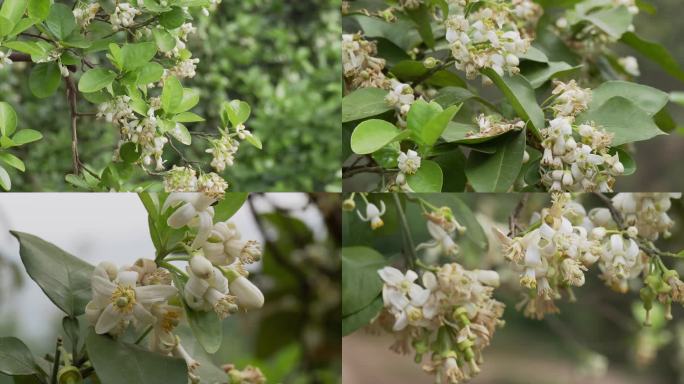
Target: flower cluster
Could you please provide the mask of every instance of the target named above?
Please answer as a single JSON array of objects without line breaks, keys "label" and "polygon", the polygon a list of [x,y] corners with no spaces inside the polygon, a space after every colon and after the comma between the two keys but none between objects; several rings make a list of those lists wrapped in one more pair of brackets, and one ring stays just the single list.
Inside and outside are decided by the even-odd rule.
[{"label": "flower cluster", "polygon": [[618,154],[610,155],[608,151],[612,141],[613,135],[598,127],[592,122],[584,122],[578,125],[574,118],[587,108],[591,98],[591,90],[581,88],[572,80],[567,83],[556,81],[556,86],[552,93],[554,99],[551,107],[555,118],[549,121],[549,126],[541,131],[543,140],[542,145],[544,150],[541,162],[542,183],[552,191],[611,191],[617,175],[624,173],[624,166],[620,161]]},{"label": "flower cluster", "polygon": [[529,290],[524,294],[523,299],[517,306],[524,309],[524,315],[541,320],[547,313],[557,313],[558,309],[554,301],[561,298],[564,292],[573,300],[572,287],[581,287],[585,281],[584,273],[592,265],[597,262],[601,254],[601,245],[596,231],[589,231],[584,227],[586,212],[580,204],[573,202],[567,194],[554,194],[551,208],[542,209],[539,219],[540,225],[519,236],[511,239],[497,230],[500,239],[504,247],[505,258],[513,264],[521,273],[520,284]]},{"label": "flower cluster", "polygon": [[542,9],[531,1],[495,1],[489,2],[468,14],[466,13],[467,1],[457,0],[451,1],[450,14],[446,22],[446,38],[450,45],[456,68],[465,72],[467,77],[471,79],[477,77],[482,69],[490,68],[503,77],[504,73],[514,74],[519,72],[519,58],[526,53],[530,45],[530,39],[524,36],[523,27],[528,22],[536,22]]},{"label": "flower cluster", "polygon": [[390,79],[389,92],[385,98],[385,102],[389,105],[395,108],[396,113],[398,120],[397,124],[402,127],[406,127],[406,118],[411,106],[415,100],[414,91],[410,85],[402,83],[395,79]]},{"label": "flower cluster", "polygon": [[416,151],[412,150],[408,150],[407,152],[400,152],[397,161],[399,172],[396,178],[396,183],[403,188],[408,188],[406,181],[406,175],[412,175],[417,172],[421,165],[421,158]]},{"label": "flower cluster", "polygon": [[266,377],[258,367],[247,365],[244,369],[240,370],[236,368],[233,364],[227,364],[222,367],[228,376],[228,384],[266,384]]},{"label": "flower cluster", "polygon": [[392,349],[399,353],[409,353],[413,348],[416,362],[421,362],[428,353],[428,361],[422,366],[425,371],[434,375],[437,383],[460,383],[470,379],[477,375],[483,362],[483,349],[489,345],[497,326],[501,326],[504,305],[492,297],[494,288],[499,285],[499,275],[493,270],[467,270],[457,263],[450,263],[423,273],[421,280],[422,285],[416,283],[419,274],[409,269],[405,274],[392,267],[386,267],[378,271],[384,283],[382,293],[385,308],[376,320],[379,325],[391,332],[396,339]]},{"label": "flower cluster", "polygon": [[481,138],[497,136],[512,130],[519,130],[525,127],[525,123],[518,119],[511,121],[506,120],[496,115],[490,115],[480,114],[476,120],[479,130],[478,132],[471,131],[466,133],[466,138]]},{"label": "flower cluster", "polygon": [[416,247],[416,251],[424,251],[426,260],[433,260],[442,255],[449,257],[457,256],[459,248],[453,239],[456,233],[463,234],[467,229],[457,221],[450,208],[445,206],[426,213],[425,214],[428,232],[432,238],[431,240],[420,244]]},{"label": "flower cluster", "polygon": [[344,79],[349,83],[351,89],[370,87],[383,88],[388,88],[388,80],[385,76],[382,71],[385,65],[385,60],[374,56],[377,50],[375,43],[367,41],[359,34],[342,34],[342,58]]},{"label": "flower cluster", "polygon": [[223,172],[227,166],[232,166],[234,163],[234,157],[239,148],[239,142],[225,135],[218,139],[211,139],[210,142],[212,148],[207,149],[206,152],[212,154],[213,158],[210,165],[219,172]]},{"label": "flower cluster", "polygon": [[96,16],[101,6],[97,3],[86,4],[80,3],[73,9],[73,14],[78,24],[81,28],[85,28],[89,26],[91,22]]},{"label": "flower cluster", "polygon": [[110,22],[114,31],[133,26],[135,17],[141,14],[142,12],[129,3],[118,3],[115,8],[114,13],[110,17]]},{"label": "flower cluster", "polygon": [[619,210],[625,221],[625,225],[634,226],[638,231],[639,236],[643,237],[651,241],[657,240],[660,236],[667,237],[671,236],[670,231],[675,222],[669,217],[668,212],[672,205],[671,199],[677,199],[681,198],[681,193],[619,193],[612,199],[615,208]]}]

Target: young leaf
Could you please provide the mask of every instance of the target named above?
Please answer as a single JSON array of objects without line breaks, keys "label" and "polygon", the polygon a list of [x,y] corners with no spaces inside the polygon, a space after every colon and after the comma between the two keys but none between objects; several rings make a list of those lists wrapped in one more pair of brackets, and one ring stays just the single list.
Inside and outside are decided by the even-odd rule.
[{"label": "young leaf", "polygon": [[351,137],[351,147],[355,154],[369,154],[378,150],[394,140],[400,132],[395,125],[383,120],[371,119],[360,123],[354,130]]},{"label": "young leaf", "polygon": [[38,42],[30,41],[11,41],[9,42],[3,43],[3,46],[21,52],[31,55],[33,57],[42,57],[45,53],[45,49]]},{"label": "young leaf", "polygon": [[261,141],[259,137],[257,135],[253,134],[246,136],[245,141],[247,142],[256,148],[261,150],[263,146]]},{"label": "young leaf", "polygon": [[12,376],[40,374],[42,371],[35,362],[33,355],[25,344],[19,339],[12,337],[2,337],[0,340],[0,373]]},{"label": "young leaf", "polygon": [[5,0],[2,5],[0,9],[0,16],[4,18],[10,22],[14,25],[20,20],[26,10],[27,4],[26,0]]},{"label": "young leaf", "polygon": [[388,92],[385,90],[377,88],[359,88],[342,99],[342,121],[343,123],[379,115],[394,108],[386,103],[385,98]]},{"label": "young leaf", "polygon": [[22,160],[15,156],[9,153],[5,152],[0,152],[0,160],[18,170],[22,172],[26,171],[25,170],[25,166]]},{"label": "young leaf", "polygon": [[43,20],[47,18],[50,12],[51,3],[50,0],[29,0],[28,5],[28,15],[39,20]]},{"label": "young leaf", "polygon": [[40,140],[43,137],[41,133],[35,130],[29,129],[23,129],[16,132],[12,138],[15,146],[20,146],[32,142]]},{"label": "young leaf", "polygon": [[157,45],[153,42],[145,42],[141,43],[133,43],[125,44],[121,49],[121,55],[122,65],[125,70],[130,71],[134,70],[150,62],[150,60],[157,54]]},{"label": "young leaf", "polygon": [[619,6],[590,13],[584,16],[584,19],[592,23],[615,39],[619,39],[625,32],[627,32],[632,24],[633,15],[629,12],[625,6]]},{"label": "young leaf", "polygon": [[47,28],[60,40],[64,40],[73,32],[76,27],[76,22],[73,14],[71,8],[64,4],[60,3],[55,3],[51,8],[46,21]]},{"label": "young leaf", "polygon": [[466,163],[466,174],[470,183],[475,191],[480,192],[507,192],[515,181],[520,171],[525,148],[525,131],[517,133],[514,133],[500,139],[502,144],[494,154],[488,154],[476,151],[472,151]]},{"label": "young leaf", "polygon": [[423,160],[421,166],[415,174],[406,177],[406,182],[413,191],[418,192],[441,192],[443,184],[443,173],[441,167],[436,162],[429,160]]},{"label": "young leaf", "polygon": [[179,80],[175,76],[170,76],[165,80],[163,89],[161,97],[162,107],[165,111],[169,113],[173,113],[177,109],[181,102],[183,97],[183,88]]},{"label": "young leaf", "polygon": [[179,104],[171,113],[181,113],[189,110],[196,106],[199,102],[200,95],[198,89],[188,88],[183,89],[183,94],[181,100]]},{"label": "young leaf", "polygon": [[114,340],[107,336],[99,335],[91,329],[86,339],[87,353],[101,383],[114,384],[145,383],[186,384],[188,375],[187,367],[183,359],[175,358],[149,351],[138,346]]},{"label": "young leaf", "polygon": [[460,109],[462,104],[454,105],[446,109],[428,121],[420,130],[420,138],[423,143],[428,146],[433,146],[442,134],[449,123]]},{"label": "young leaf", "polygon": [[174,49],[176,45],[176,40],[167,30],[163,29],[154,29],[153,32],[156,44],[160,51],[164,52],[168,52]]},{"label": "young leaf", "polygon": [[31,234],[15,231],[10,231],[20,243],[20,253],[21,259],[29,275],[41,288],[52,302],[69,316],[78,316],[84,313],[85,306],[91,297],[91,285],[90,280],[94,267],[88,263],[68,253],[51,243]]},{"label": "young leaf", "polygon": [[184,125],[180,123],[176,123],[175,126],[169,133],[180,142],[185,145],[191,145],[192,138],[188,130]]},{"label": "young leaf", "polygon": [[0,166],[0,187],[1,187],[7,191],[11,190],[11,181],[10,177],[8,173],[5,169],[4,167]]},{"label": "young leaf", "polygon": [[10,104],[4,102],[0,102],[0,133],[4,136],[9,136],[15,131],[17,123],[17,118],[16,113]]},{"label": "young leaf", "polygon": [[358,246],[360,247],[346,247],[342,249],[342,315],[346,316],[362,309],[371,303],[380,293],[383,285],[377,271],[386,265],[386,260],[381,254],[371,248]]},{"label": "young leaf", "polygon": [[168,29],[173,29],[178,28],[184,23],[186,19],[185,12],[179,7],[174,7],[171,11],[161,14],[159,20],[161,25]]},{"label": "young leaf", "polygon": [[163,75],[164,69],[162,65],[154,62],[151,62],[146,64],[142,67],[137,70],[138,76],[136,82],[137,85],[144,86],[151,83],[155,83],[159,81]]},{"label": "young leaf", "polygon": [[80,79],[78,85],[78,89],[80,92],[89,93],[96,92],[109,86],[113,82],[116,77],[115,73],[109,70],[102,68],[94,68],[96,69],[91,69],[84,73]]},{"label": "young leaf", "polygon": [[224,120],[230,121],[233,126],[238,126],[236,125],[242,124],[247,121],[251,113],[251,109],[248,103],[240,100],[232,100],[229,102],[224,102],[222,105],[222,113]]},{"label": "young leaf", "polygon": [[29,88],[34,95],[39,98],[45,98],[51,96],[58,88],[61,82],[61,74],[58,66],[54,61],[49,63],[42,63],[38,64],[33,68],[29,77]]},{"label": "young leaf", "polygon": [[216,222],[227,221],[243,206],[249,195],[248,193],[234,192],[225,195],[224,199],[214,206],[214,212],[215,210],[214,219]]}]

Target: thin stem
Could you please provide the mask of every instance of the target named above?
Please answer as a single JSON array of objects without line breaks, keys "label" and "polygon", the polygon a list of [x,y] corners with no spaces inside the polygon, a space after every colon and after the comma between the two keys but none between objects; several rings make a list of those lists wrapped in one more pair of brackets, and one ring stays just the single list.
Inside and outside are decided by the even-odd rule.
[{"label": "thin stem", "polygon": [[71,117],[72,143],[72,154],[73,170],[75,175],[80,175],[81,171],[81,164],[78,151],[78,141],[77,122],[79,115],[76,110],[77,96],[76,88],[71,74],[65,78],[67,97],[70,109]]},{"label": "thin stem", "polygon": [[409,268],[413,268],[416,264],[417,256],[415,252],[415,247],[407,220],[399,198],[397,193],[392,194],[395,204],[397,208],[397,212],[400,218],[400,221],[408,247],[408,249],[404,252],[406,259]]},{"label": "thin stem", "polygon": [[57,384],[57,377],[59,369],[60,363],[60,356],[63,343],[62,337],[58,337],[57,339],[56,346],[55,355],[53,364],[52,373],[50,380],[51,384]]},{"label": "thin stem", "polygon": [[136,345],[143,341],[146,336],[150,333],[153,328],[153,326],[148,326],[146,329],[138,338],[134,343]]},{"label": "thin stem", "polygon": [[172,256],[170,257],[166,257],[165,256],[164,261],[190,261],[191,257],[189,256]]},{"label": "thin stem", "polygon": [[509,218],[509,232],[510,230],[509,236],[513,238],[517,236],[518,231],[520,227],[518,226],[519,217],[529,197],[529,194],[524,194],[519,201],[513,211]]},{"label": "thin stem", "polygon": [[161,267],[163,267],[172,271],[181,276],[183,276],[187,277],[187,274],[179,268],[172,264],[165,261],[160,261],[156,263]]}]

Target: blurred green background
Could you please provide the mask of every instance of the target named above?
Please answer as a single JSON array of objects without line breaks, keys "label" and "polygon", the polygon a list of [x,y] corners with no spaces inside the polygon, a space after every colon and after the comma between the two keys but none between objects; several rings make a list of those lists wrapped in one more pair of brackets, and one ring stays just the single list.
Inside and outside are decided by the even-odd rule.
[{"label": "blurred green background", "polygon": [[[340,189],[340,108],[341,92],[339,77],[341,72],[339,0],[301,0],[290,2],[271,0],[224,0],[217,10],[208,17],[197,15],[194,22],[199,32],[192,36],[187,46],[200,61],[195,79],[183,82],[186,87],[197,87],[202,91],[200,104],[194,111],[207,118],[207,122],[194,125],[193,130],[216,132],[220,102],[227,99],[241,99],[251,103],[252,115],[245,125],[262,139],[265,148],[260,151],[246,144],[241,147],[235,166],[224,173],[234,191],[335,191]],[[18,156],[26,161],[26,174],[12,171],[13,191],[63,191],[74,189],[64,181],[64,176],[71,171],[71,140],[68,111],[63,84],[58,93],[47,99],[36,99],[29,90],[27,81],[30,68],[24,63],[17,63],[0,70],[0,99],[13,105],[19,117],[19,128],[32,128],[41,131],[45,137],[41,141],[22,148]],[[80,158],[96,170],[102,169],[109,160],[118,140],[118,132],[111,126],[87,117],[79,123]],[[187,157],[200,161],[208,167],[211,157],[204,151],[207,142],[194,140],[198,143]],[[94,112],[96,107],[81,100],[79,112]],[[168,148],[165,158],[175,161],[177,155]],[[147,176],[140,174],[137,181],[144,181]]]},{"label": "blurred green background", "polygon": [[[492,268],[499,271],[503,284],[493,293],[496,299],[506,304],[504,318],[506,325],[496,331],[491,345],[485,349],[481,374],[470,382],[474,384],[577,384],[582,383],[659,384],[684,383],[684,307],[673,304],[673,322],[655,321],[653,327],[645,329],[634,315],[634,306],[640,307],[637,283],[627,295],[614,292],[598,278],[598,266],[591,267],[584,286],[574,289],[577,300],[574,304],[565,299],[558,302],[561,313],[541,320],[526,319],[515,307],[521,297],[518,275],[507,266],[499,245],[491,230],[494,224],[507,233],[509,217],[522,195],[518,194],[421,194],[423,198],[438,206],[451,206],[457,220],[469,228],[463,236],[455,236],[462,251],[454,259],[469,268]],[[343,384],[393,383],[398,384],[426,384],[434,382],[434,377],[425,374],[413,360],[413,355],[402,356],[388,350],[394,339],[388,333],[372,334],[361,329],[343,339]],[[381,198],[387,205],[384,227],[373,232],[367,223],[361,222],[355,212],[345,212],[343,218],[343,246],[370,246],[389,258],[393,265],[402,266],[402,237],[395,205],[390,194],[372,194],[369,199],[377,203]],[[684,249],[684,201],[674,199],[670,215],[676,223],[671,239],[657,242],[661,249],[677,252]],[[415,244],[430,240],[419,204],[406,202],[405,209]],[[549,194],[531,194],[522,212],[520,223],[528,223],[531,215],[550,204]],[[481,235],[471,222],[476,217],[488,241],[488,249],[475,248],[471,241]],[[587,209],[601,205],[595,196],[586,193],[579,199]],[[684,273],[684,261],[667,258],[664,263]],[[363,205],[357,196],[357,205]]]}]

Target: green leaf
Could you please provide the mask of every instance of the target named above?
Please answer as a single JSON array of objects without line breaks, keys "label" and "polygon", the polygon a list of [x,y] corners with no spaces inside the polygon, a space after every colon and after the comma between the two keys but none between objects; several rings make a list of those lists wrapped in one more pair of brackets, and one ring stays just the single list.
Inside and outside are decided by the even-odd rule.
[{"label": "green leaf", "polygon": [[422,99],[419,99],[412,104],[407,115],[407,128],[413,135],[416,139],[421,140],[421,133],[424,126],[428,124],[428,122],[443,112],[443,108],[437,103],[433,101],[429,103]]},{"label": "green leaf", "polygon": [[520,75],[502,77],[490,68],[483,70],[484,74],[489,77],[500,90],[511,104],[519,117],[530,124],[528,125],[536,137],[541,138],[540,132],[545,126],[545,118],[542,110],[536,100],[534,90],[528,81]]},{"label": "green leaf", "polygon": [[[12,38],[27,30],[40,21],[40,20],[32,17],[28,17],[20,20],[11,30],[9,34]],[[2,30],[2,27],[0,27],[0,30]],[[0,37],[2,34],[0,31]]]},{"label": "green leaf", "polygon": [[11,190],[11,181],[10,177],[8,173],[4,167],[0,166],[0,187],[1,187],[7,191]]},{"label": "green leaf", "polygon": [[406,9],[406,12],[411,20],[414,22],[420,35],[427,47],[433,48],[435,44],[434,36],[432,31],[431,22],[433,18],[433,14],[428,6],[422,3],[418,8]]},{"label": "green leaf", "polygon": [[91,69],[84,73],[80,79],[78,85],[78,89],[80,92],[89,93],[96,92],[109,86],[113,82],[116,77],[115,73],[109,70],[102,68],[94,68],[96,69]]},{"label": "green leaf", "polygon": [[263,146],[261,141],[257,135],[253,134],[252,135],[246,136],[245,141],[246,141],[253,146],[261,150]]},{"label": "green leaf", "polygon": [[183,359],[175,358],[148,351],[138,346],[116,341],[107,336],[98,335],[91,329],[86,339],[86,346],[89,357],[100,381],[107,384],[152,383],[179,384],[187,384],[188,376],[187,367]]},{"label": "green leaf", "polygon": [[646,112],[651,116],[653,116],[665,107],[668,101],[669,95],[663,91],[644,85],[622,81],[609,81],[602,84],[592,92],[592,98],[588,109],[594,109],[598,108],[610,99],[616,96],[624,97]]},{"label": "green leaf", "polygon": [[42,134],[38,131],[30,129],[23,129],[16,132],[12,138],[12,140],[16,146],[20,146],[29,143],[37,141],[43,138]]},{"label": "green leaf", "polygon": [[634,49],[646,57],[659,65],[670,75],[684,82],[684,71],[676,60],[665,47],[659,44],[645,40],[632,32],[627,32],[622,37],[620,41]]},{"label": "green leaf", "polygon": [[612,7],[587,14],[582,18],[592,23],[612,37],[618,39],[625,33],[627,32],[632,24],[633,15],[623,5],[618,7]]},{"label": "green leaf", "polygon": [[139,148],[137,144],[132,142],[125,142],[120,148],[119,152],[121,159],[125,162],[130,164],[134,163],[139,160],[142,153]]},{"label": "green leaf", "polygon": [[184,23],[186,19],[185,12],[179,7],[174,7],[171,11],[160,14],[159,20],[161,25],[168,29],[175,29],[180,27]]},{"label": "green leaf", "polygon": [[121,49],[121,55],[122,65],[125,70],[131,71],[141,67],[150,62],[157,52],[157,45],[153,42],[143,42],[141,43],[133,43],[125,44]]},{"label": "green leaf", "polygon": [[219,222],[228,220],[243,206],[247,199],[250,193],[236,192],[232,192],[225,195],[224,199],[214,206],[214,221]]},{"label": "green leaf", "polygon": [[646,140],[659,135],[664,134],[654,122],[651,116],[628,99],[620,96],[616,96],[609,99],[598,108],[594,109],[590,109],[581,114],[575,119],[578,124],[586,122],[593,121],[607,131],[615,134],[612,142],[612,146],[616,146],[632,142]]},{"label": "green leaf", "polygon": [[27,0],[4,0],[4,1],[0,10],[0,16],[11,22],[14,25],[21,19],[26,9],[27,5]]},{"label": "green leaf", "polygon": [[151,62],[146,64],[142,67],[137,70],[138,74],[136,84],[143,86],[151,83],[155,83],[159,81],[163,75],[164,69],[162,65],[155,62]]},{"label": "green leaf", "polygon": [[180,123],[176,123],[174,128],[168,132],[180,142],[185,145],[190,145],[192,141],[192,138],[188,130],[184,125]]},{"label": "green leaf", "polygon": [[10,231],[20,243],[20,253],[22,261],[29,275],[41,288],[52,302],[70,316],[75,317],[84,313],[84,309],[91,296],[91,285],[90,280],[94,267],[88,263],[68,253],[51,243],[31,234],[15,231]]},{"label": "green leaf", "polygon": [[175,76],[170,76],[164,81],[164,85],[161,96],[162,107],[166,112],[171,113],[177,109],[181,102],[183,97],[183,88],[179,80]]},{"label": "green leaf", "polygon": [[466,163],[466,175],[471,185],[476,192],[507,192],[515,181],[521,169],[525,146],[526,139],[524,130],[523,132],[510,134],[505,137],[501,138],[501,144],[497,151],[493,154],[488,154],[476,151],[472,151]]},{"label": "green leaf", "polygon": [[451,120],[461,108],[462,104],[457,104],[446,109],[428,121],[420,130],[419,136],[422,143],[428,146],[434,145],[444,131]]},{"label": "green leaf", "polygon": [[394,108],[386,103],[385,98],[388,92],[382,89],[368,87],[370,88],[359,88],[342,99],[342,123],[348,122],[365,118],[376,116]]},{"label": "green leaf", "polygon": [[15,156],[9,153],[5,152],[0,152],[0,160],[9,165],[23,172],[25,171],[25,166],[22,160]]},{"label": "green leaf", "polygon": [[39,98],[45,98],[51,96],[58,89],[61,82],[61,75],[59,67],[55,62],[50,62],[48,63],[42,63],[38,64],[33,68],[29,77],[29,88],[34,95]]},{"label": "green leaf", "polygon": [[182,96],[181,101],[177,107],[171,113],[179,113],[187,111],[191,109],[196,106],[199,102],[200,95],[198,89],[188,88],[184,88]]},{"label": "green leaf", "polygon": [[342,337],[350,334],[362,327],[369,324],[372,319],[383,309],[383,301],[381,296],[377,296],[369,305],[356,312],[343,317],[342,320]]},{"label": "green leaf", "polygon": [[380,294],[383,284],[377,272],[386,265],[386,260],[381,254],[371,248],[358,246],[359,247],[346,247],[342,249],[342,315],[345,316],[361,310],[369,304]]},{"label": "green leaf", "polygon": [[201,122],[206,120],[202,117],[194,113],[190,112],[184,112],[174,116],[171,121],[177,122],[184,123],[197,122]]},{"label": "green leaf", "polygon": [[435,71],[424,66],[423,61],[409,60],[403,60],[391,67],[390,72],[391,73],[404,82],[414,82],[420,79],[422,79],[426,84],[441,87],[451,86],[462,87],[467,87],[467,83],[456,74],[448,70],[443,69]]},{"label": "green leaf", "polygon": [[234,127],[247,121],[251,113],[251,109],[248,103],[240,100],[232,100],[229,102],[224,102],[222,105],[222,111],[221,111],[223,123],[225,124],[229,121]]},{"label": "green leaf", "polygon": [[395,125],[383,120],[371,119],[359,124],[354,130],[351,137],[351,147],[353,152],[359,154],[369,154],[378,150],[393,141],[401,133]]},{"label": "green leaf", "polygon": [[160,51],[164,52],[168,52],[174,49],[176,45],[176,40],[167,30],[158,28],[153,30],[153,34],[155,39],[156,44]]},{"label": "green leaf", "polygon": [[413,26],[412,22],[404,19],[400,19],[393,22],[387,22],[378,18],[362,15],[356,15],[352,17],[358,22],[362,29],[366,38],[382,37],[388,40],[405,51],[407,51],[419,44],[422,39],[417,31]]},{"label": "green leaf", "polygon": [[0,16],[0,37],[5,36],[6,36],[12,33],[12,32],[15,27],[15,23],[9,20],[3,16]]},{"label": "green leaf", "polygon": [[4,102],[0,102],[0,133],[4,136],[9,136],[15,131],[17,123],[17,117],[16,113],[10,104]]},{"label": "green leaf", "polygon": [[76,27],[76,22],[73,14],[71,8],[64,4],[60,3],[55,3],[51,8],[48,16],[46,22],[47,27],[59,40],[63,40],[69,36],[73,32]]},{"label": "green leaf", "polygon": [[33,355],[25,344],[19,339],[12,337],[0,337],[0,373],[13,376],[24,375],[32,375],[41,373],[40,369],[35,362]]},{"label": "green leaf", "polygon": [[430,160],[423,160],[420,167],[415,174],[406,176],[406,181],[409,187],[415,192],[441,192],[443,183],[443,175],[442,170],[438,163]]},{"label": "green leaf", "polygon": [[41,20],[43,20],[47,18],[50,12],[51,3],[50,0],[29,0],[28,7],[28,16]]},{"label": "green leaf", "polygon": [[580,66],[572,66],[564,62],[557,62],[553,61],[545,64],[541,63],[531,63],[527,64],[525,63],[521,64],[521,74],[529,81],[531,86],[536,89],[540,87],[552,78],[558,78],[575,71],[582,67]]},{"label": "green leaf", "polygon": [[11,41],[3,43],[4,46],[11,49],[28,54],[32,56],[41,56],[45,54],[45,50],[41,45],[36,42],[32,41]]}]

